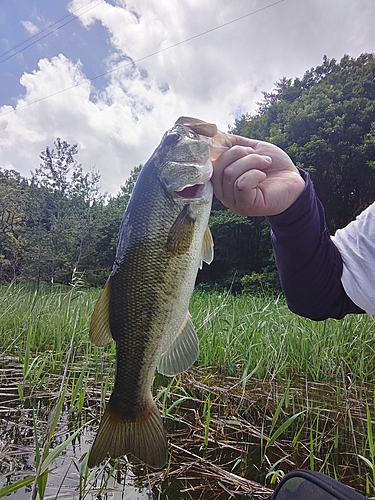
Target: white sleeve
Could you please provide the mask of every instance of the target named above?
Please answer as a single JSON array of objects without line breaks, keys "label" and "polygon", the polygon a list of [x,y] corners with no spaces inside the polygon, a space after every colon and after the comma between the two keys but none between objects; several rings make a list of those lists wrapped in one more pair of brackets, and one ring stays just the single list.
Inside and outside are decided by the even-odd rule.
[{"label": "white sleeve", "polygon": [[365,311],[370,315],[375,314],[375,203],[373,203],[354,220],[344,228],[339,230],[332,236],[332,240],[338,249],[343,259],[343,271],[341,279],[345,291],[355,304]]}]

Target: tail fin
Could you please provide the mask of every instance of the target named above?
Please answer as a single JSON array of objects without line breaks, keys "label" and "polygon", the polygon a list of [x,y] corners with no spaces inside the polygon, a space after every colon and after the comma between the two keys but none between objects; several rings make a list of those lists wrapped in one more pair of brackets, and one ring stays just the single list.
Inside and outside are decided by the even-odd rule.
[{"label": "tail fin", "polygon": [[111,403],[109,402],[101,421],[96,437],[89,453],[88,467],[91,468],[98,464],[108,456],[115,458],[127,454],[131,454],[152,468],[159,469],[166,464],[168,451],[166,435],[160,414],[153,400],[150,400],[150,410],[147,416],[132,421],[121,419],[111,408]]}]

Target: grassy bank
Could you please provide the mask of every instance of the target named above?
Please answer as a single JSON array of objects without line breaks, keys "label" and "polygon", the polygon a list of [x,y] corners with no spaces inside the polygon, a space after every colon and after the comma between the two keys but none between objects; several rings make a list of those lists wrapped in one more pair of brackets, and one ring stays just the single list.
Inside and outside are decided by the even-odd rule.
[{"label": "grassy bank", "polygon": [[[351,482],[365,492],[372,493],[375,482],[375,448],[371,424],[375,416],[372,385],[375,380],[375,336],[373,320],[366,316],[352,316],[340,321],[315,322],[293,315],[288,309],[283,298],[266,297],[195,291],[190,308],[201,344],[201,355],[194,368],[184,375],[170,379],[156,376],[155,393],[164,416],[170,439],[171,457],[167,471],[148,479],[161,491],[159,498],[196,498],[194,481],[190,480],[189,496],[182,496],[180,485],[175,497],[169,492],[177,485],[187,480],[180,464],[194,461],[196,475],[204,465],[206,477],[212,477],[215,485],[238,480],[238,487],[249,493],[251,477],[268,486],[289,469],[300,466],[322,471]],[[103,350],[94,347],[88,337],[89,320],[100,291],[92,289],[46,288],[36,293],[26,286],[0,287],[0,382],[4,388],[1,396],[3,420],[9,422],[0,430],[3,443],[9,441],[25,450],[29,460],[20,460],[13,446],[1,450],[0,497],[29,485],[41,498],[48,489],[48,478],[56,459],[71,449],[72,443],[87,435],[87,443],[80,441],[81,455],[70,457],[81,499],[89,491],[98,495],[108,486],[108,478],[116,476],[109,464],[91,472],[80,462],[96,429],[99,417],[112,386],[114,367],[114,343]],[[16,439],[11,435],[10,426],[20,432]]]},{"label": "grassy bank", "polygon": [[[365,315],[349,316],[340,321],[331,320],[316,322],[295,315],[289,311],[283,298],[236,295],[214,292],[196,292],[192,297],[190,309],[200,339],[201,353],[197,365],[228,375],[242,378],[277,379],[296,375],[305,376],[317,381],[326,381],[345,375],[360,382],[375,382],[375,327],[373,319]],[[30,362],[35,370],[43,371],[43,364],[47,364],[54,371],[62,370],[67,347],[74,332],[74,356],[88,363],[98,363],[103,351],[94,348],[88,338],[89,319],[100,290],[70,290],[66,288],[48,289],[36,293],[26,287],[0,287],[0,352],[2,356],[17,355],[24,364],[24,374],[30,373]]]},{"label": "grassy bank", "polygon": [[262,379],[277,379],[296,376],[306,376],[316,381],[328,381],[344,375],[361,382],[375,382],[375,327],[374,320],[364,315],[349,316],[340,321],[334,320],[315,322],[291,313],[287,307],[284,298],[264,297],[197,292],[192,298],[191,311],[197,327],[201,345],[201,354],[199,365],[217,370],[226,375],[232,375],[245,379],[251,377]]}]

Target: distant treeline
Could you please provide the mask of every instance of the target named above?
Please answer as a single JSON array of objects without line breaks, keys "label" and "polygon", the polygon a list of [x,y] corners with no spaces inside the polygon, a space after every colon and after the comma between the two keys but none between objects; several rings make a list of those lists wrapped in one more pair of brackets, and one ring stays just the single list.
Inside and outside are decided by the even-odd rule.
[{"label": "distant treeline", "polygon": [[[281,79],[271,93],[264,92],[258,111],[254,116],[244,114],[235,124],[231,132],[271,142],[285,150],[299,167],[309,171],[319,196],[325,207],[328,222],[331,232],[347,223],[375,199],[375,55],[363,54],[356,59],[344,55],[339,63],[324,56],[322,65],[307,71],[302,79]],[[40,164],[28,180],[13,170],[0,169],[0,283],[19,281],[34,281],[38,287],[41,282],[53,283],[103,285],[112,265],[120,222],[141,166],[135,167],[129,178],[114,197],[105,198],[99,191],[100,174],[93,171],[85,175],[82,166],[74,160],[79,148],[57,137],[52,148],[47,147],[40,155]],[[270,243],[268,222],[263,218],[242,217],[231,214],[218,201],[214,200],[210,223],[215,243],[215,261],[209,266],[205,266],[198,276],[200,286],[223,286],[238,291],[244,289],[250,291],[278,289],[278,282]]]}]

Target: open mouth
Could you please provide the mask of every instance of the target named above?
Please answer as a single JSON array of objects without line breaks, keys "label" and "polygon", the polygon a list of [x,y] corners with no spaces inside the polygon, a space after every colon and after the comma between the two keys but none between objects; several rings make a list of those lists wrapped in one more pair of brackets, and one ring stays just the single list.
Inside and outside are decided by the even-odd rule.
[{"label": "open mouth", "polygon": [[183,198],[190,199],[200,198],[202,195],[205,185],[206,184],[194,184],[196,185],[186,187],[180,191],[175,191],[175,194]]}]

